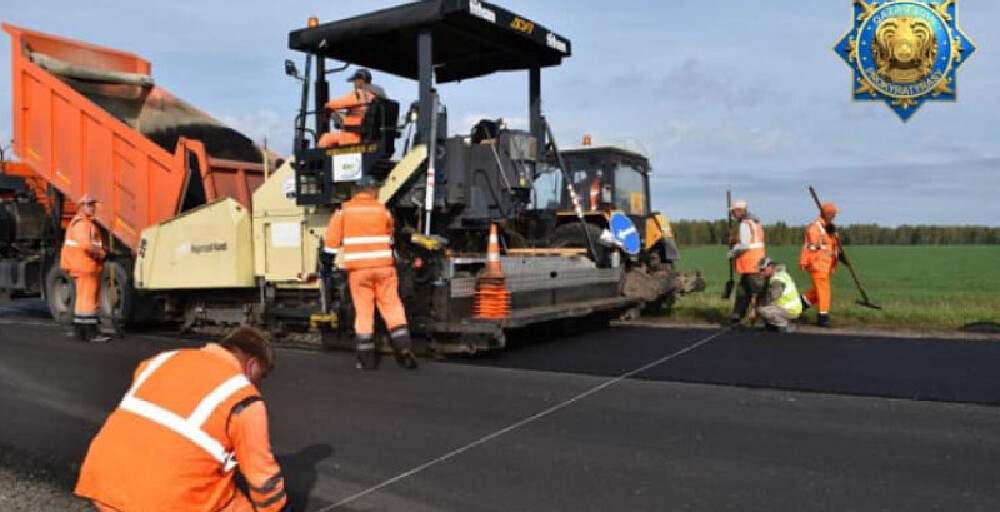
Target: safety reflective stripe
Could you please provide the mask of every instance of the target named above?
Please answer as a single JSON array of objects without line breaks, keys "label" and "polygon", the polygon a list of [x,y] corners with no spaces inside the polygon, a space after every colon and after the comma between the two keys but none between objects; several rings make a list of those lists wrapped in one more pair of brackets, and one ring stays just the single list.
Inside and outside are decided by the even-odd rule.
[{"label": "safety reflective stripe", "polygon": [[248,380],[242,375],[237,375],[232,377],[219,386],[210,393],[202,400],[188,419],[188,422],[196,426],[201,427],[216,408],[225,400],[241,389],[249,385]]},{"label": "safety reflective stripe", "polygon": [[185,419],[170,411],[144,400],[130,396],[126,396],[120,405],[121,409],[136,414],[175,432],[193,443],[205,451],[224,467],[225,472],[230,471],[236,466],[236,462],[232,454],[226,452],[222,445],[217,441],[200,429],[189,424]]},{"label": "safety reflective stripe", "polygon": [[160,406],[135,396],[136,392],[153,373],[178,352],[174,351],[160,354],[151,360],[138,376],[119,406],[120,409],[136,414],[175,432],[202,449],[223,466],[225,472],[230,472],[236,465],[235,454],[227,452],[221,443],[202,430],[203,425],[218,406],[238,391],[250,385],[245,376],[237,375],[228,379],[205,396],[189,417],[185,418]]},{"label": "safety reflective stripe", "polygon": [[765,247],[765,244],[761,242],[754,242],[756,243],[752,243],[745,247],[749,250],[750,249],[761,249]]},{"label": "safety reflective stripe", "polygon": [[346,261],[353,261],[392,258],[393,255],[392,250],[381,250],[379,251],[370,251],[345,254],[344,259]]},{"label": "safety reflective stripe", "polygon": [[392,237],[388,236],[359,236],[357,237],[348,237],[344,238],[343,243],[345,245],[383,244],[392,244]]},{"label": "safety reflective stripe", "polygon": [[64,243],[66,246],[75,247],[79,247],[80,245],[77,241],[73,239],[67,238]]},{"label": "safety reflective stripe", "polygon": [[257,509],[265,509],[270,506],[275,504],[286,496],[286,492],[284,488],[282,490],[269,498],[262,501],[253,500],[253,503]]},{"label": "safety reflective stripe", "polygon": [[277,489],[278,484],[282,482],[282,474],[278,472],[267,480],[260,486],[256,486],[250,485],[251,490],[257,493],[261,494],[265,494],[270,493]]},{"label": "safety reflective stripe", "polygon": [[371,351],[375,350],[376,346],[374,342],[358,342],[356,345],[356,349],[359,351]]},{"label": "safety reflective stripe", "polygon": [[339,253],[340,249],[341,248],[336,248],[324,247],[324,252],[328,254],[333,254],[335,255]]}]

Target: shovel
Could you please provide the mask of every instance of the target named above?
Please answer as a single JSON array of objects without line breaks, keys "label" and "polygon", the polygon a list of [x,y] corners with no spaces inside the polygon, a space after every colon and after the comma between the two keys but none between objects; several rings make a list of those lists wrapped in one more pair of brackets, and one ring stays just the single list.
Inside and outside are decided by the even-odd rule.
[{"label": "shovel", "polygon": [[[725,283],[723,292],[722,293],[722,299],[728,300],[731,296],[735,285],[734,268],[734,262],[730,259],[728,260],[729,272],[729,280]],[[731,191],[727,189],[726,196],[727,218],[727,234],[731,234],[732,230],[732,209],[731,211],[732,202]]]},{"label": "shovel", "polygon": [[[847,267],[856,286],[862,298],[855,302],[860,306],[876,310],[882,310],[883,308],[871,301],[862,283],[848,257],[843,245],[838,243],[840,250],[840,261]],[[817,208],[822,209],[822,204],[814,187],[810,186],[809,191],[816,204]],[[839,240],[839,233],[834,235]]]}]

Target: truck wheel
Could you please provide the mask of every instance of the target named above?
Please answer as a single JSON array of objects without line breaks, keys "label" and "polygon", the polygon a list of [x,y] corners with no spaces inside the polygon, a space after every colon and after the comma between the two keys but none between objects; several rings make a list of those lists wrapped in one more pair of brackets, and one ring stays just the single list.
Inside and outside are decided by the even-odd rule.
[{"label": "truck wheel", "polygon": [[72,320],[75,302],[75,289],[74,282],[70,275],[57,266],[53,266],[49,271],[46,277],[45,290],[46,301],[51,315],[57,323],[65,324],[69,324]]},{"label": "truck wheel", "polygon": [[104,266],[101,277],[100,302],[100,313],[102,318],[109,318],[118,324],[124,324],[133,320],[133,310],[135,303],[135,293],[130,273],[122,262],[116,261],[107,261]]},{"label": "truck wheel", "polygon": [[594,243],[597,261],[597,265],[601,267],[606,267],[610,265],[610,252],[607,247],[600,243],[600,237],[603,230],[596,225],[589,223],[585,224],[586,232],[581,224],[574,222],[557,227],[552,236],[551,243],[551,248],[587,248],[587,237],[586,233],[589,233],[591,239]]}]

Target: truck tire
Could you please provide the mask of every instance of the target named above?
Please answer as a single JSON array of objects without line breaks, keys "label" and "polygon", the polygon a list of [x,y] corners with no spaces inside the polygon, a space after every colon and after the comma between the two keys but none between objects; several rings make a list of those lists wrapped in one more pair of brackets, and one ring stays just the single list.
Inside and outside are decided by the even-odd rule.
[{"label": "truck tire", "polygon": [[[607,247],[600,243],[600,237],[603,229],[594,224],[589,223],[582,225],[577,222],[571,222],[560,226],[556,228],[552,236],[550,244],[552,248],[587,248],[587,233],[589,233],[590,237],[594,244],[594,248],[596,253],[597,262],[598,267],[606,267],[610,265],[610,252]],[[586,232],[584,230],[585,225]]]},{"label": "truck tire", "polygon": [[128,268],[132,266],[117,260],[105,262],[101,277],[100,302],[100,314],[102,318],[111,319],[118,325],[123,325],[135,320],[134,315],[136,299],[136,293],[132,281],[132,275]]},{"label": "truck tire", "polygon": [[45,290],[45,296],[49,311],[52,317],[57,323],[64,324],[70,324],[72,320],[75,302],[75,287],[74,282],[71,276],[57,266],[53,266],[46,275]]}]

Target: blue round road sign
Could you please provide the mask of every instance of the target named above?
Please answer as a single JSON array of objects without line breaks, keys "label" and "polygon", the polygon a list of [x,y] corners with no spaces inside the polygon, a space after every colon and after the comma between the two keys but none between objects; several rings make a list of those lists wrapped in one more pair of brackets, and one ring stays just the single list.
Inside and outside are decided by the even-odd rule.
[{"label": "blue round road sign", "polygon": [[623,213],[619,212],[615,212],[611,214],[610,223],[610,229],[614,238],[620,242],[624,251],[630,255],[635,255],[639,253],[641,246],[641,242],[639,233],[636,227],[630,218]]}]

